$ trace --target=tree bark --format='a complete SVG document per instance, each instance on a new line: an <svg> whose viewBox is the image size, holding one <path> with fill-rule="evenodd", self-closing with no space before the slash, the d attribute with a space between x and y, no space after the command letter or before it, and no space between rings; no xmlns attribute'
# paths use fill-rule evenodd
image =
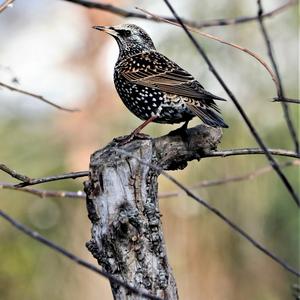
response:
<svg viewBox="0 0 300 300"><path fill-rule="evenodd" d="M178 299L176 284L172 271L168 261L161 223L158 201L157 202L158 185L157 180L159 172L145 164L139 163L135 158L122 155L115 149L122 149L134 156L149 164L153 164L165 170L173 170L186 168L188 161L201 158L201 154L216 148L222 136L222 130L202 125L187 130L187 135L182 136L175 133L152 139L134 140L127 144L121 146L114 140L104 148L91 155L89 180L85 182L85 189L87 196L87 204L88 216L92 223L92 238L87 244L88 249L104 269L117 277L138 288L164 299ZM111 282L112 292L115 300L136 300L141 298L122 287Z"/></svg>

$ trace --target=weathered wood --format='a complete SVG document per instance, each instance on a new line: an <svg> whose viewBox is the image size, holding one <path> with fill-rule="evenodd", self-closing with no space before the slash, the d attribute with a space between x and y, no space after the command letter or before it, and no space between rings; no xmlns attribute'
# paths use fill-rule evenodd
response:
<svg viewBox="0 0 300 300"><path fill-rule="evenodd" d="M158 189L157 178L159 174L148 166L140 163L135 158L123 156L115 149L122 149L148 163L156 165L165 170L183 169L191 159L201 159L201 153L215 149L220 140L222 133L220 129L211 128L203 125L189 129L185 139L178 135L171 134L154 139L134 140L127 144L120 146L117 142L113 141L103 149L97 151L91 156L90 167L90 178L85 184L85 189L87 196L87 205L88 215L92 223L92 239L86 244L89 250L105 270L132 285L164 299L178 299L176 284L167 257L166 249L162 230L157 195ZM124 288L111 283L112 291L115 299L119 300L123 299L134 300L141 298L131 293Z"/></svg>

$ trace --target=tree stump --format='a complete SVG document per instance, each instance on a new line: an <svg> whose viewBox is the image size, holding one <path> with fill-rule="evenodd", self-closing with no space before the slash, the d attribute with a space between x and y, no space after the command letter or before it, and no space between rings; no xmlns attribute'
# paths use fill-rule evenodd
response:
<svg viewBox="0 0 300 300"><path fill-rule="evenodd" d="M188 161L201 158L201 154L216 149L222 135L222 130L201 125L187 130L187 135L183 137L175 132L155 139L149 138L141 140L134 140L127 144L121 146L114 140L104 148L93 153L90 160L90 175L89 180L85 182L85 187L88 215L92 223L92 238L87 244L88 249L104 269L120 279L140 289L164 299L178 299L176 284L168 259L162 229L157 195L158 191L157 179L160 173L147 165L140 163L134 158L120 153L117 149L122 149L146 163L155 165L164 170L174 170L186 168ZM111 286L114 299L121 300L136 300L141 298L124 288L111 282Z"/></svg>

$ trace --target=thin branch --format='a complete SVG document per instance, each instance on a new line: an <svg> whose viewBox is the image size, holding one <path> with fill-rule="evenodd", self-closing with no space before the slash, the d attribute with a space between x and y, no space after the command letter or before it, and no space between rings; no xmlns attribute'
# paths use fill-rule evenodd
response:
<svg viewBox="0 0 300 300"><path fill-rule="evenodd" d="M31 179L27 176L16 172L15 170L11 169L4 164L0 164L0 170L1 170L8 174L12 177L17 179L23 182L30 182Z"/></svg>
<svg viewBox="0 0 300 300"><path fill-rule="evenodd" d="M135 159L142 164L146 165L156 171L160 173L186 193L190 197L195 200L199 203L204 206L221 219L231 228L234 230L249 242L256 248L268 256L276 262L286 270L295 275L300 277L300 273L296 270L290 266L283 260L272 253L262 245L255 240L248 234L242 229L228 218L221 212L210 204L198 196L193 193L190 189L186 187L181 183L161 168L153 164L149 163L130 153L122 149L118 148L114 148L116 152Z"/></svg>
<svg viewBox="0 0 300 300"><path fill-rule="evenodd" d="M263 60L263 58L253 51L244 47L234 43L228 42L218 37L201 31L194 27L189 26L185 26L189 31L194 32L202 36L219 42L244 52L250 55L264 67L271 77L275 85L277 91L278 89L279 91L279 83L276 76L273 71L271 67ZM137 9L152 17L157 19L162 22L163 22L182 28L181 25L176 22L165 19L148 11L144 9L140 8L137 7Z"/></svg>
<svg viewBox="0 0 300 300"><path fill-rule="evenodd" d="M103 270L84 260L44 237L37 232L32 230L24 225L15 220L7 214L2 210L0 210L0 216L21 232L34 239L46 246L68 258L72 261L100 275L108 279L112 282L116 284L120 285L126 288L131 292L148 299L162 300L162 298L146 293L140 289L137 288L119 279L107 272Z"/></svg>
<svg viewBox="0 0 300 300"><path fill-rule="evenodd" d="M208 187L226 184L232 182L236 182L248 180L252 180L273 170L271 166L269 165L264 167L263 167L247 173L242 175L236 176L227 177L219 179L211 180L205 180L190 187L193 189ZM281 169L292 166L300 166L300 159L294 160L280 165Z"/></svg>
<svg viewBox="0 0 300 300"><path fill-rule="evenodd" d="M89 171L84 171L74 172L52 176L39 178L34 179L22 174L18 173L14 170L11 169L4 164L0 164L0 169L14 178L15 178L23 182L13 186L16 188L22 188L26 186L29 186L48 182L55 181L72 178L72 179L89 176ZM260 155L266 153L262 149L258 148L242 148L240 149L231 149L216 151L205 152L201 153L201 158L212 157L222 157L244 155ZM273 155L288 157L296 158L300 158L300 154L296 153L296 152L283 149L267 149Z"/></svg>
<svg viewBox="0 0 300 300"><path fill-rule="evenodd" d="M52 102L44 98L43 96L39 95L29 92L19 89L1 82L0 81L0 86L1 86L10 90L13 91L29 96L33 97L42 101L43 102L48 104L60 110L66 111L69 112L76 112L80 110L76 109L71 109L63 107Z"/></svg>
<svg viewBox="0 0 300 300"><path fill-rule="evenodd" d="M280 98L276 97L272 99L274 99L274 102L282 102L289 103L300 104L300 100L299 99L285 98L287 97L283 98Z"/></svg>
<svg viewBox="0 0 300 300"><path fill-rule="evenodd" d="M254 16L245 16L235 18L223 19L211 20L205 21L198 23L199 22L194 22L195 26L191 25L194 27L198 28L216 26L221 26L234 25L241 24L253 21L256 21L258 17L256 15ZM271 17L276 15L280 13L291 6L296 4L299 0L289 0L289 1L268 12L263 14L263 18Z"/></svg>
<svg viewBox="0 0 300 300"><path fill-rule="evenodd" d="M0 182L0 189L6 189L24 192L35 195L41 198L53 197L62 198L85 199L86 195L84 191L71 192L69 191L58 191L48 190L29 188L17 188L14 183L4 182ZM247 173L242 175L210 180L205 180L198 183L190 187L190 189L195 189L209 187L219 185L246 180L251 180L268 172L272 171L272 167L268 165L268 166L258 169L252 172ZM176 191L174 192L169 192L161 193L157 196L160 198L166 198L178 196L182 194ZM279 165L282 168L293 166L300 166L300 159L295 160Z"/></svg>
<svg viewBox="0 0 300 300"><path fill-rule="evenodd" d="M223 157L241 155L257 155L264 154L265 156L265 151L259 148L242 148L240 149L231 149L216 151L207 152L202 155L202 157ZM273 155L291 157L296 158L300 158L300 154L296 153L297 152L281 149L269 149L268 147L268 152Z"/></svg>
<svg viewBox="0 0 300 300"><path fill-rule="evenodd" d="M258 133L240 104L237 99L228 87L215 68L203 49L188 30L169 2L168 0L163 0L171 11L174 16L181 25L183 29L191 41L208 65L210 70L214 75L224 89L235 105L240 114L247 125L250 131L261 148L264 152L271 165L289 192L297 206L300 207L300 201L299 197L290 183L287 178L281 170L276 161L271 154Z"/></svg>
<svg viewBox="0 0 300 300"><path fill-rule="evenodd" d="M15 1L13 0L8 0L4 1L4 3L0 5L0 13L1 13Z"/></svg>
<svg viewBox="0 0 300 300"><path fill-rule="evenodd" d="M97 9L112 13L119 16L126 18L138 18L153 21L159 22L159 20L134 11L127 10L110 4L99 2L94 2L82 0L63 0L65 1L80 5L90 9ZM247 22L253 21L257 20L258 16L247 16L227 19L223 19L209 20L200 22L188 20L185 19L184 22L186 25L191 26L197 28L209 27L214 26L222 26L240 24ZM263 17L271 17L281 12L291 6L298 2L296 0L290 0L267 13L263 14ZM176 21L176 19L168 17L161 17L171 21Z"/></svg>
<svg viewBox="0 0 300 300"><path fill-rule="evenodd" d="M19 191L24 192L35 195L41 198L52 197L66 198L79 199L85 199L86 195L83 191L72 192L68 191L61 191L45 190L23 187L25 188L17 188L14 183L4 182L0 182L0 189L5 189Z"/></svg>
<svg viewBox="0 0 300 300"><path fill-rule="evenodd" d="M268 54L276 75L278 83L278 87L277 91L278 99L285 99L285 95L281 78L277 64L275 60L271 43L270 39L265 26L263 22L263 9L262 5L261 0L257 0L258 10L258 21L260 25L260 28L266 44L268 50ZM294 143L296 152L298 153L300 152L300 148L296 130L291 119L289 108L286 102L287 101L282 101L281 105L283 110L285 119L291 136Z"/></svg>
<svg viewBox="0 0 300 300"><path fill-rule="evenodd" d="M25 175L18 173L14 170L11 169L4 164L0 164L0 169L14 178L18 179L18 180L22 181L21 183L14 185L17 188L44 183L48 182L61 180L66 179L74 179L76 178L89 176L89 171L82 171L74 172L63 174L45 177L39 178L31 178Z"/></svg>
<svg viewBox="0 0 300 300"><path fill-rule="evenodd" d="M257 169L252 172L237 176L226 177L218 179L208 180L204 180L189 187L189 188L193 190L195 189L204 188L221 185L230 183L234 182L238 182L248 180L252 180L273 170L271 166L269 165L262 168ZM182 195L182 192L175 191L173 192L167 192L159 194L159 198L165 198L176 197ZM300 160L296 158L296 160L291 161L280 165L281 169L284 168L292 166L300 166Z"/></svg>
<svg viewBox="0 0 300 300"><path fill-rule="evenodd" d="M30 186L43 183L55 181L67 179L75 179L81 177L85 177L89 176L89 171L80 171L78 172L74 172L58 175L51 176L39 178L33 179L35 178L30 179L30 181L20 183L15 185L16 188L20 188L28 186Z"/></svg>

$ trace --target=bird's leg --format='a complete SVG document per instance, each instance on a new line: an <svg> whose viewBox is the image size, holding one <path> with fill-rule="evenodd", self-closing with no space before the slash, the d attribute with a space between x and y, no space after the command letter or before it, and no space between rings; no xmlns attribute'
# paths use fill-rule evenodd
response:
<svg viewBox="0 0 300 300"><path fill-rule="evenodd" d="M120 140L115 140L122 144L125 144L131 141L136 137L142 139L146 137L147 135L140 133L142 129L146 127L149 123L153 122L158 116L157 115L153 115L134 130L131 134Z"/></svg>
<svg viewBox="0 0 300 300"><path fill-rule="evenodd" d="M153 122L158 116L156 115L151 116L149 119L148 119L145 121L133 131L130 135L131 136L133 136L134 137L139 135L141 130L146 127L149 123Z"/></svg>

